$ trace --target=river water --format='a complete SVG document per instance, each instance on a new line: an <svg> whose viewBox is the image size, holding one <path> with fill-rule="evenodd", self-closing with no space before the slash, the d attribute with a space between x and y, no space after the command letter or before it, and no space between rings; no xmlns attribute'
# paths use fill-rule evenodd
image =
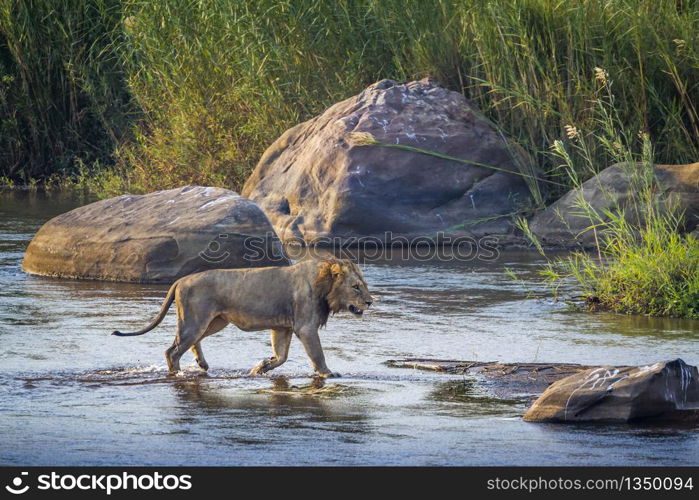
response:
<svg viewBox="0 0 699 500"><path fill-rule="evenodd" d="M183 359L184 374L169 379L162 351L173 341L175 318L173 310L156 330L135 339L109 336L112 329L138 329L156 314L167 286L60 280L31 276L20 271L23 252L36 230L49 218L79 205L68 197L21 194L0 194L0 461L7 465L650 465L696 465L699 458L698 428L615 425L561 425L524 423L520 418L526 410L526 397L500 401L473 377L455 376L387 367L385 360L412 357L513 362L571 362L587 364L640 364L681 357L690 364L698 364L699 322L574 312L561 303L526 296L539 288L533 279L541 261L532 254L502 253L496 261L402 261L391 257L361 266L378 303L360 319L343 313L331 318L321 336L329 367L344 376L313 387L310 366L298 341L292 343L289 361L266 377L246 377L246 372L270 352L268 333L244 333L231 326L203 342L210 373L203 376L188 353ZM526 287L505 275L506 267L514 270L526 281Z"/></svg>

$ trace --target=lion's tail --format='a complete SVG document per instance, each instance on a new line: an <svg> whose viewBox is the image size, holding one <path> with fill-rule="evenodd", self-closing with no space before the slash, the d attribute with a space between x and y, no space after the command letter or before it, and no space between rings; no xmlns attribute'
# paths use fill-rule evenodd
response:
<svg viewBox="0 0 699 500"><path fill-rule="evenodd" d="M133 332L124 332L116 331L112 332L112 335L123 337L130 336L135 336L142 335L155 328L164 318L170 306L174 300L177 283L174 283L171 287L165 300L162 305L158 316L146 327L140 330Z"/></svg>

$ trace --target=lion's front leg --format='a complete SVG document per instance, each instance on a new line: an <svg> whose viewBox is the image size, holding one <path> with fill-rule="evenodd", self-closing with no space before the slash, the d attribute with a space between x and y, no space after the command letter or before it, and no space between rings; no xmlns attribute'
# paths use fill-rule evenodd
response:
<svg viewBox="0 0 699 500"><path fill-rule="evenodd" d="M317 328L308 328L297 331L297 335L302 343L306 352L312 363L314 369L318 374L320 376L325 378L332 377L337 377L340 375L330 371L326 364L324 355L318 334Z"/></svg>
<svg viewBox="0 0 699 500"><path fill-rule="evenodd" d="M271 331L271 341L273 353L273 357L264 359L259 363L250 371L249 375L263 374L283 364L287 359L290 345L293 333L291 329L280 329Z"/></svg>

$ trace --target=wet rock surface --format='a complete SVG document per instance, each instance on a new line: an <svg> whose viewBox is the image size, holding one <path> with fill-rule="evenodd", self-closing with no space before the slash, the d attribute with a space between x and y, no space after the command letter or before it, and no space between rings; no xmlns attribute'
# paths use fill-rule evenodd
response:
<svg viewBox="0 0 699 500"><path fill-rule="evenodd" d="M481 386L488 390L493 395L507 400L514 399L520 399L532 402L552 383L591 367L575 364L479 362L475 361L440 360L409 358L400 360L390 360L385 363L389 366L399 368L405 368L441 372L448 374L458 374L473 375L479 377Z"/></svg>
<svg viewBox="0 0 699 500"><path fill-rule="evenodd" d="M602 423L655 422L685 423L699 421L699 376L696 367L687 365L680 359L641 366L595 367L575 364L555 363L507 363L407 358L400 360L390 360L386 362L387 366L475 376L477 385L489 394L504 401L514 400L527 403L533 403L524 416L524 420L534 422L598 422Z"/></svg>
<svg viewBox="0 0 699 500"><path fill-rule="evenodd" d="M530 224L533 233L545 246L567 248L579 247L592 248L595 244L595 233L587 228L597 223L584 213L578 205L581 196L603 219L605 210L616 212L620 208L624 209L627 219L633 223L638 223L638 215L633 208L638 201L638 189L634 182L635 170L641 168L639 165L617 164L607 168L594 177L585 182L580 189L573 189L546 209L533 217ZM690 232L696 228L699 221L699 163L683 165L654 165L654 171L659 187L657 195L661 206L669 204L684 213L685 223L683 230Z"/></svg>
<svg viewBox="0 0 699 500"><path fill-rule="evenodd" d="M28 246L22 266L26 272L55 277L155 283L170 283L185 275L213 268L235 268L286 265L288 261L268 219L257 205L234 192L222 188L187 186L181 188L156 192L144 195L125 195L88 204L53 218L42 226Z"/></svg>
<svg viewBox="0 0 699 500"><path fill-rule="evenodd" d="M680 359L636 367L618 367L606 366L585 370L558 381L549 387L533 405L524 416L525 421L542 422L630 422L647 420L692 421L699 419L699 375L696 367L687 365Z"/></svg>

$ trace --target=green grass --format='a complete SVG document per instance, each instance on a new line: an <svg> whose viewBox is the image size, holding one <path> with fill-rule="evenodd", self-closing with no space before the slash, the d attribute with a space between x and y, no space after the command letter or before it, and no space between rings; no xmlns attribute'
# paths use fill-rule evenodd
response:
<svg viewBox="0 0 699 500"><path fill-rule="evenodd" d="M160 189L188 183L210 184L239 189L264 149L287 128L318 113L381 78L414 79L429 75L472 99L500 130L531 153L543 176L566 186L541 185L543 199L555 198L571 185L569 177L547 153L554 141L564 137L567 124L591 134L600 131L590 104L600 91L594 67L604 68L615 80L616 107L626 130L647 132L655 146L657 162L686 163L699 158L699 37L699 5L691 0L571 0L567 2L528 0L415 1L411 0L302 1L128 0L69 0L65 2L0 0L0 175L21 183L55 174L77 175L81 167L99 160L101 179L94 187L104 193ZM594 171L611 163L604 147L593 147ZM593 174L582 161L573 158L577 176L583 179Z"/></svg>
<svg viewBox="0 0 699 500"><path fill-rule="evenodd" d="M645 208L644 221L640 227L626 222L621 209L609 217L600 217L595 220L598 229L604 229L605 234L594 253L577 251L564 258L551 259L541 273L549 286L556 294L559 286L572 284L582 295L586 307L591 310L609 310L621 313L692 318L699 318L699 240L691 234L681 236L677 230L680 219L674 215L658 212L658 204L652 203Z"/></svg>
<svg viewBox="0 0 699 500"><path fill-rule="evenodd" d="M553 284L569 277L573 278L585 297L587 307L592 310L610 310L621 313L694 318L699 318L699 241L691 235L684 237L675 232L668 231L663 224L662 229L655 227L643 228L635 241L628 246L620 247L616 245L605 250L605 260L601 262L592 255L580 252L552 265L543 273Z"/></svg>
<svg viewBox="0 0 699 500"><path fill-rule="evenodd" d="M121 2L117 0L63 0L56 2L45 0L0 0L0 174L20 184L28 184L31 179L46 179L53 175L70 176L77 174L82 163L113 164L114 146L130 135L133 122L130 117L136 112L116 48L124 43L121 29Z"/></svg>
<svg viewBox="0 0 699 500"><path fill-rule="evenodd" d="M625 133L621 119L616 111L610 82L603 77L600 97L593 108L600 132L596 134L585 134L571 129L569 141L556 141L551 156L558 158L574 186L580 188L582 180L578 172L585 169L595 170L594 150L603 148L615 161L622 162L635 196L622 206L618 204L608 209L599 209L580 196L576 199L575 210L591 222L586 231L594 232L595 247L592 253L577 251L566 257L550 259L541 274L556 296L561 285L573 285L582 295L588 308L594 310L602 309L629 314L699 318L699 240L691 234L680 235L684 214L679 211L675 200L664 193L654 174L654 152L648 135ZM520 220L520 227L544 256L545 251L529 229L526 221Z"/></svg>

